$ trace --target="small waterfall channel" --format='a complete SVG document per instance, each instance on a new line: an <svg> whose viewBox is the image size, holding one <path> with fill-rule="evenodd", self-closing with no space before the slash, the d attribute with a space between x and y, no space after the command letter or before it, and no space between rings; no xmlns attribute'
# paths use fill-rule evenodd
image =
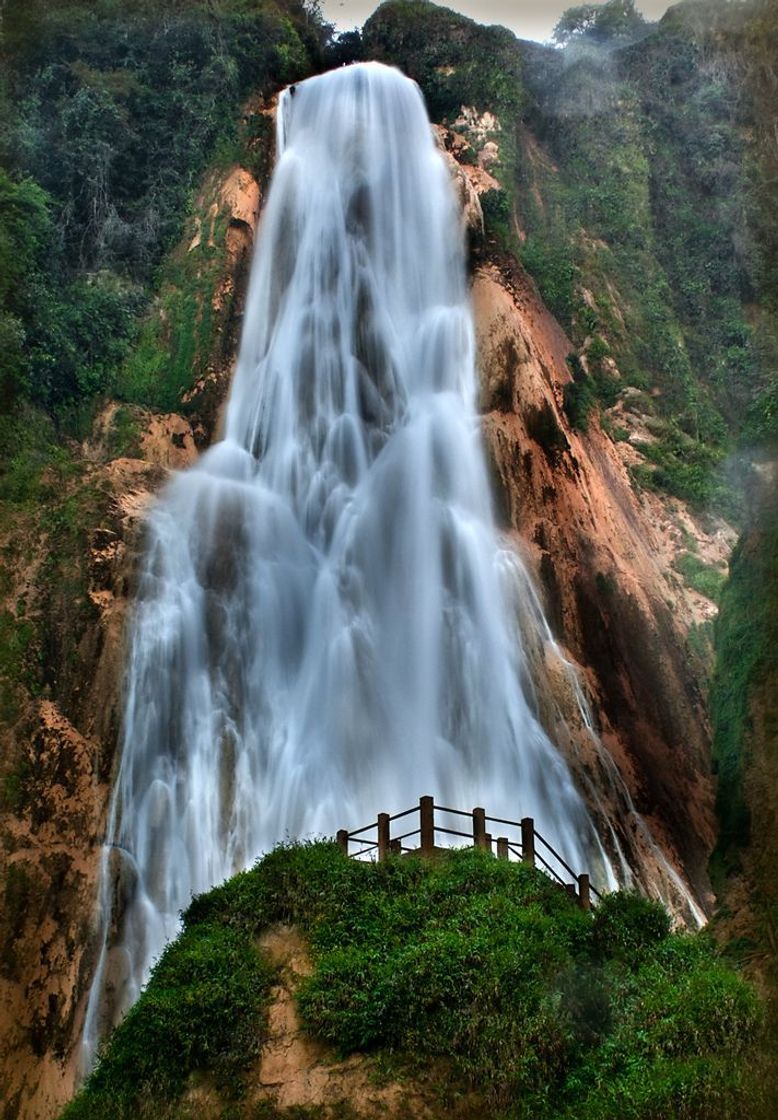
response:
<svg viewBox="0 0 778 1120"><path fill-rule="evenodd" d="M423 100L415 84L388 67L366 63L313 78L283 93L278 114L278 158L254 259L238 365L226 414L224 438L167 486L148 518L146 549L131 626L121 753L109 815L100 900L102 945L86 1016L84 1047L87 1068L98 1041L136 997L191 897L250 864L280 839L322 834L409 806L423 793L455 807L483 806L512 820L528 814L570 864L591 871L601 887L617 882L569 768L536 717L528 661L506 585L505 551L495 532L476 412L473 329L460 224L448 171L434 143Z"/></svg>

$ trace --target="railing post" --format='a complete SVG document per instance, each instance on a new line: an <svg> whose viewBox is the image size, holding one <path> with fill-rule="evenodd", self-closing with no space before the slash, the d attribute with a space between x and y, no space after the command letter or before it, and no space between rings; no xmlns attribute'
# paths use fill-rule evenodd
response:
<svg viewBox="0 0 778 1120"><path fill-rule="evenodd" d="M346 855L348 855L349 834L347 830L342 829L337 831L337 842L342 852Z"/></svg>
<svg viewBox="0 0 778 1120"><path fill-rule="evenodd" d="M390 852L394 855L400 855L402 851L402 845L400 839L392 839L389 846L390 848Z"/></svg>
<svg viewBox="0 0 778 1120"><path fill-rule="evenodd" d="M588 873L583 873L578 876L578 903L580 908L585 911L589 911L591 907L590 886L590 881Z"/></svg>
<svg viewBox="0 0 778 1120"><path fill-rule="evenodd" d="M577 902L578 896L575 883L570 883L565 885L564 889L569 897L573 902Z"/></svg>
<svg viewBox="0 0 778 1120"><path fill-rule="evenodd" d="M378 860L383 861L386 857L390 849L390 816L386 813L379 813L377 820Z"/></svg>
<svg viewBox="0 0 778 1120"><path fill-rule="evenodd" d="M535 865L535 835L534 822L533 818L525 817L521 821L522 860L533 866Z"/></svg>
<svg viewBox="0 0 778 1120"><path fill-rule="evenodd" d="M492 849L493 839L492 834L487 832L484 839L484 846L485 850L491 853Z"/></svg>
<svg viewBox="0 0 778 1120"><path fill-rule="evenodd" d="M429 796L420 798L419 808L420 814L420 831L421 849L423 853L430 854L434 851L434 799Z"/></svg>
<svg viewBox="0 0 778 1120"><path fill-rule="evenodd" d="M509 842L507 837L498 837L497 842L497 858L504 860L509 860L509 850L508 846Z"/></svg>
<svg viewBox="0 0 778 1120"><path fill-rule="evenodd" d="M473 836L474 846L479 849L484 849L486 846L486 814L483 808L478 807L473 809L472 813L473 825Z"/></svg>

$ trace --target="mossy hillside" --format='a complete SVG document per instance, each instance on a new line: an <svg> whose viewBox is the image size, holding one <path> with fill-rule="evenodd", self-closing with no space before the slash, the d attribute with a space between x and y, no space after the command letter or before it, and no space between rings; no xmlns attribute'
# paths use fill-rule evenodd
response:
<svg viewBox="0 0 778 1120"><path fill-rule="evenodd" d="M115 373L114 395L121 400L163 411L184 411L183 398L236 341L228 329L226 338L221 338L219 329L230 323L231 311L239 284L223 284L230 266L225 244L229 216L217 196L220 172L212 170L192 214L203 231L198 245L190 250L186 238L164 258L157 275L157 291L152 304L141 322L132 348ZM217 308L217 297L221 287L227 288L224 299L228 306Z"/></svg>
<svg viewBox="0 0 778 1120"><path fill-rule="evenodd" d="M166 950L138 1004L113 1035L92 1078L62 1119L187 1116L184 1089L195 1070L217 1089L224 1115L254 1116L245 1091L263 1034L262 1022L272 976L257 953L257 937L279 921L300 927L310 944L315 969L297 994L306 1028L343 1055L359 1050L384 1056L394 1070L433 1067L442 1060L441 1102L455 1090L475 1090L489 1115L509 1117L722 1117L757 1107L749 1079L758 1045L761 1011L752 989L719 961L707 936L671 932L663 908L631 895L613 895L592 915L582 913L541 872L467 849L433 862L401 857L378 865L346 860L333 843L279 847L255 867L194 901L184 916L184 934Z"/></svg>

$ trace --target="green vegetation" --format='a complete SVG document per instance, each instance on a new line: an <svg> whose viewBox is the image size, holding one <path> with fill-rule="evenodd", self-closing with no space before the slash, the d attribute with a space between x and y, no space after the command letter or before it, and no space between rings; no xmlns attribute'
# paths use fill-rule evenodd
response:
<svg viewBox="0 0 778 1120"><path fill-rule="evenodd" d="M692 552L684 552L679 554L674 563L676 570L680 573L687 585L713 601L718 603L726 580L726 573L720 569L703 561Z"/></svg>
<svg viewBox="0 0 778 1120"><path fill-rule="evenodd" d="M190 253L181 246L166 257L158 273L159 291L152 311L142 322L134 348L118 371L116 377L116 392L123 400L165 411L182 410L182 396L207 369L208 359L219 340L215 338L213 302L218 284L224 273L224 238L227 220L221 211L212 224L204 214L205 233L196 250Z"/></svg>
<svg viewBox="0 0 778 1120"><path fill-rule="evenodd" d="M81 447L106 396L123 400L101 445L107 455L134 453L138 447L137 405L165 410L181 407L181 396L233 340L231 292L223 296L221 331L215 331L213 301L225 269L225 213L217 194L218 176L239 159L259 178L268 173L273 129L256 99L318 68L326 31L315 3L301 0L129 0L70 1L60 4L7 0L0 23L0 587L0 723L15 724L29 709L29 700L48 695L65 702L78 691L83 654L79 642L96 613L88 595L89 533L99 525L108 497L96 491ZM204 235L196 252L171 251L196 207L196 190L209 166L215 169L202 188L217 211L202 216ZM5 805L23 805L22 761L6 751L0 770ZM49 541L49 555L41 566L30 562ZM250 94L256 100L246 113L240 107ZM24 594L15 602L14 588L24 585Z"/></svg>
<svg viewBox="0 0 778 1120"><path fill-rule="evenodd" d="M226 923L210 922L190 927L164 951L142 1000L132 1008L114 1034L110 1046L90 1080L87 1089L65 1110L64 1117L121 1120L132 1117L168 1115L166 1107L180 1095L191 1071L208 1071L229 1096L240 1072L256 1057L262 1042L264 1011L273 974L243 931L232 929Z"/></svg>
<svg viewBox="0 0 778 1120"><path fill-rule="evenodd" d="M717 809L720 825L718 860L719 868L737 862L737 852L750 841L750 812L743 782L750 760L749 741L751 733L752 703L758 691L778 679L778 519L773 503L768 502L761 510L756 523L739 542L730 560L730 576L721 593L720 612L715 626L716 664L711 693L711 711L714 729L713 756L718 775Z"/></svg>
<svg viewBox="0 0 778 1120"><path fill-rule="evenodd" d="M716 925L732 959L743 960L759 976L768 995L768 1037L773 1053L778 1052L778 964L774 950L778 920L778 847L774 825L778 774L778 517L778 505L769 483L761 501L755 500L750 515L751 524L741 538L730 561L730 577L723 590L715 630L716 659L711 689L714 764L718 775L716 808L720 827L710 873L722 903ZM773 1100L777 1083L773 1072Z"/></svg>
<svg viewBox="0 0 778 1120"><path fill-rule="evenodd" d="M184 934L165 953L139 1003L115 1033L87 1087L64 1114L66 1120L170 1116L192 1070L209 1070L223 1100L240 1100L245 1084L241 1074L253 1058L271 977L255 949L257 934L278 921L298 926L309 939L315 968L299 992L299 1007L308 1029L344 1055L357 1051L391 1056L392 1069L435 1068L434 1060L443 1060L440 1091L475 1089L490 1114L508 1117L659 1118L725 1117L756 1106L751 1076L760 1032L761 1010L752 989L719 961L706 935L672 934L663 908L634 895L612 895L591 915L581 912L541 872L468 849L434 862L399 857L378 865L346 860L333 843L278 848L254 868L195 900L184 917Z"/></svg>
<svg viewBox="0 0 778 1120"><path fill-rule="evenodd" d="M571 8L565 11L555 27L553 34L554 40L561 45L566 45L572 42L592 42L600 44L610 44L624 40L630 40L640 37L646 27L646 22L642 15L636 10L634 0L610 0L610 2L595 4L586 4Z"/></svg>
<svg viewBox="0 0 778 1120"><path fill-rule="evenodd" d="M366 23L363 32L364 56L398 65L422 87L433 120L456 120L463 105L475 106L510 119L521 111L525 96L522 78L523 63L512 33L501 27L483 27L445 8L419 0L393 0L380 6Z"/></svg>
<svg viewBox="0 0 778 1120"><path fill-rule="evenodd" d="M238 107L247 94L262 95L311 72L320 57L324 28L314 6L295 0L223 0L220 4L105 0L90 5L77 0L55 5L14 1L4 5L0 58L5 71L0 110L0 258L0 393L7 408L20 396L52 412L116 389L116 371L132 348L136 320L155 286L154 268L180 233L193 188L210 160L229 160L239 149Z"/></svg>

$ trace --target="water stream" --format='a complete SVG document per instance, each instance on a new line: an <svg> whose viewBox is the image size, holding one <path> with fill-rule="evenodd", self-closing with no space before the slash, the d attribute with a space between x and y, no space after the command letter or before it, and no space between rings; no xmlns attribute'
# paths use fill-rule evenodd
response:
<svg viewBox="0 0 778 1120"><path fill-rule="evenodd" d="M134 1001L190 898L245 866L283 838L327 834L412 805L422 793L465 809L480 803L497 816L529 816L568 862L611 886L616 880L567 765L538 722L526 656L504 588L504 555L495 533L475 407L474 343L461 232L448 171L435 145L419 89L397 71L369 63L311 79L284 93L278 113L278 160L255 254L238 365L227 409L224 438L169 484L148 518L146 549L132 622L120 762L110 809L101 892L102 947L85 1023L86 1062L108 1026Z"/></svg>

